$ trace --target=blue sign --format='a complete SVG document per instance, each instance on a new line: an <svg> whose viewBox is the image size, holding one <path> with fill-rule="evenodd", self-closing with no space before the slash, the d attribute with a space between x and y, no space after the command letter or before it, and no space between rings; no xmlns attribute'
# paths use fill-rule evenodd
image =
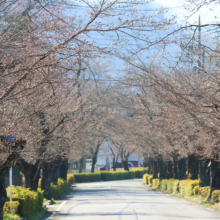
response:
<svg viewBox="0 0 220 220"><path fill-rule="evenodd" d="M6 136L6 140L10 143L14 143L16 141L16 137L13 135L8 135L10 136Z"/></svg>

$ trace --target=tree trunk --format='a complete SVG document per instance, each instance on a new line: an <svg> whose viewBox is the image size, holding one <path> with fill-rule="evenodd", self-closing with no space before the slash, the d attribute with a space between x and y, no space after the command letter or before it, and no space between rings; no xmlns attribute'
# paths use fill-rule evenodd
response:
<svg viewBox="0 0 220 220"><path fill-rule="evenodd" d="M37 190L38 186L38 182L40 177L39 173L40 171L40 161L38 160L34 163L36 164L31 164L27 163L24 159L20 158L16 161L15 167L18 169L24 174L25 178L25 184L26 188L30 188L32 190Z"/></svg>
<svg viewBox="0 0 220 220"><path fill-rule="evenodd" d="M188 177L190 177L190 179L194 180L198 179L199 170L198 167L198 156L197 156L193 154L191 155L189 155L187 159L187 163Z"/></svg>
<svg viewBox="0 0 220 220"><path fill-rule="evenodd" d="M113 162L112 168L113 166L113 171L116 171L117 163L118 162Z"/></svg>
<svg viewBox="0 0 220 220"><path fill-rule="evenodd" d="M209 196L207 200L210 201L211 199L212 192L216 189L219 189L220 187L220 171L219 167L220 163L211 159L210 162L209 166L210 172L210 192Z"/></svg>
<svg viewBox="0 0 220 220"><path fill-rule="evenodd" d="M95 165L97 162L97 157L99 150L99 149L101 145L102 144L98 143L95 149L95 152L93 152L92 156L92 160L91 171L93 174L95 170Z"/></svg>
<svg viewBox="0 0 220 220"><path fill-rule="evenodd" d="M41 183L41 189L44 190L44 197L49 200L51 200L51 184L52 182L55 186L57 184L59 169L61 163L61 159L60 158L56 160L51 162L44 162L42 167L43 173Z"/></svg>
<svg viewBox="0 0 220 220"><path fill-rule="evenodd" d="M153 166L154 160L150 158L149 159L149 163L148 161L149 167L149 174L153 174Z"/></svg>
<svg viewBox="0 0 220 220"><path fill-rule="evenodd" d="M79 161L79 173L82 173L83 167L83 156Z"/></svg>
<svg viewBox="0 0 220 220"><path fill-rule="evenodd" d="M186 173L187 171L186 158L181 158L183 159L178 160L178 178L179 180L183 180L187 178Z"/></svg>
<svg viewBox="0 0 220 220"><path fill-rule="evenodd" d="M113 171L117 171L116 170L117 163L116 158L114 154L112 161L112 165Z"/></svg>
<svg viewBox="0 0 220 220"><path fill-rule="evenodd" d="M173 157L173 162L172 171L173 177L174 179L178 179L178 163L177 159Z"/></svg>
<svg viewBox="0 0 220 220"><path fill-rule="evenodd" d="M158 167L158 173L160 174L159 178L162 180L163 179L167 179L166 166L166 164L163 159L159 158L161 159L158 159L158 165L157 163ZM157 177L158 179L158 174Z"/></svg>
<svg viewBox="0 0 220 220"><path fill-rule="evenodd" d="M128 158L126 158L126 159L122 161L124 168L124 170L129 171L128 160Z"/></svg>
<svg viewBox="0 0 220 220"><path fill-rule="evenodd" d="M59 177L65 180L67 179L67 175L69 166L68 159L66 158L65 157L62 161L59 171Z"/></svg>
<svg viewBox="0 0 220 220"><path fill-rule="evenodd" d="M210 171L208 167L209 161L209 160L204 159L200 159L199 162L199 176L200 180L199 185L200 187L209 186L210 184Z"/></svg>
<svg viewBox="0 0 220 220"><path fill-rule="evenodd" d="M173 178L173 165L172 161L167 161L166 164L166 174L167 172L166 178L169 179Z"/></svg>
<svg viewBox="0 0 220 220"><path fill-rule="evenodd" d="M154 160L153 163L153 179L158 178L158 174L159 172L157 160Z"/></svg>

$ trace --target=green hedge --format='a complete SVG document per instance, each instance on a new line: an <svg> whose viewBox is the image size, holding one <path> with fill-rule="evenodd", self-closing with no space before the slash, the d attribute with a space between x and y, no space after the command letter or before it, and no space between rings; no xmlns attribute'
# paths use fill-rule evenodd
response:
<svg viewBox="0 0 220 220"><path fill-rule="evenodd" d="M101 181L101 174L99 173L76 173L75 175L74 173L75 182L79 183L88 182L94 182Z"/></svg>
<svg viewBox="0 0 220 220"><path fill-rule="evenodd" d="M193 187L199 186L199 180L181 180L179 184L180 191L181 195L185 195L190 196L194 195L193 189L195 188Z"/></svg>
<svg viewBox="0 0 220 220"><path fill-rule="evenodd" d="M148 173L148 168L132 168L134 169L130 170L130 172L134 172L135 176L135 178L143 178L143 175Z"/></svg>
<svg viewBox="0 0 220 220"><path fill-rule="evenodd" d="M177 192L179 188L178 189L179 183L179 181L178 180L170 179L163 179L161 182L161 190L164 191L171 193L176 192Z"/></svg>
<svg viewBox="0 0 220 220"><path fill-rule="evenodd" d="M195 196L200 194L200 189L199 185L198 185L194 187L193 192L194 197Z"/></svg>
<svg viewBox="0 0 220 220"><path fill-rule="evenodd" d="M120 170L118 171L102 171L98 172L101 174L101 180L104 181L119 180L134 179L135 177L135 172Z"/></svg>
<svg viewBox="0 0 220 220"><path fill-rule="evenodd" d="M220 190L214 190L212 193L212 200L214 203L218 203L220 200Z"/></svg>
<svg viewBox="0 0 220 220"><path fill-rule="evenodd" d="M144 176L143 174L143 180L144 184L150 185L148 184L150 184L149 180L153 179L153 176L149 174L145 174Z"/></svg>
<svg viewBox="0 0 220 220"><path fill-rule="evenodd" d="M61 198L67 191L68 189L68 185L66 181L64 179L58 178L57 185L53 185L55 184L51 183L51 192L52 198L57 199Z"/></svg>
<svg viewBox="0 0 220 220"><path fill-rule="evenodd" d="M129 171L119 170L117 171L98 171L94 173L78 173L74 174L75 182L79 183L90 182L107 181L115 180L119 180L134 179L135 177L135 172Z"/></svg>
<svg viewBox="0 0 220 220"><path fill-rule="evenodd" d="M10 202L11 201L7 202L4 204L3 210L3 214L4 216L9 213L11 214L15 214L19 211L18 210L20 203L18 201L14 201Z"/></svg>
<svg viewBox="0 0 220 220"><path fill-rule="evenodd" d="M145 184L152 185L155 187L158 187L160 182L160 187L161 191L165 191L171 193L179 193L182 195L184 195L191 196L195 194L194 189L198 189L199 185L199 180L184 180L180 181L175 179L164 179L160 181L159 180L157 177L157 179L153 179L152 175L146 174L143 176L143 180Z"/></svg>
<svg viewBox="0 0 220 220"><path fill-rule="evenodd" d="M67 184L69 188L75 181L75 179L74 174L67 174Z"/></svg>
<svg viewBox="0 0 220 220"><path fill-rule="evenodd" d="M207 187L200 187L200 191L201 197L205 198L206 199L207 199L210 193L210 186L205 186Z"/></svg>
<svg viewBox="0 0 220 220"><path fill-rule="evenodd" d="M155 187L159 187L160 183L160 179L156 178L158 179L153 179L153 183L152 186Z"/></svg>
<svg viewBox="0 0 220 220"><path fill-rule="evenodd" d="M179 193L184 196L192 196L201 195L202 198L207 199L210 193L210 188L209 186L203 187L199 187L199 180L191 180L189 179L180 181L175 179L164 179L160 181L157 177L157 179L153 179L152 175L146 174L144 175L143 176L143 182L146 184L151 185L154 187L160 188L162 190L160 191L165 191L171 193ZM220 190L214 190L212 193L212 201L215 203L219 203L220 201Z"/></svg>
<svg viewBox="0 0 220 220"><path fill-rule="evenodd" d="M43 192L40 188L36 191L31 191L31 190L24 187L17 187L13 186L12 191L12 200L14 201L18 201L19 203L18 210L18 214L20 214L22 216L26 217L37 211L38 211L42 208L43 204ZM9 202L10 193L10 189L8 186L7 191L7 199Z"/></svg>

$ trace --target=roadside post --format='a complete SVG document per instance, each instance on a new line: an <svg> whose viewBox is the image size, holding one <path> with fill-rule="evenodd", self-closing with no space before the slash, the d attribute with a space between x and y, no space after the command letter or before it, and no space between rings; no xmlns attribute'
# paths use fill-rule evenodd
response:
<svg viewBox="0 0 220 220"><path fill-rule="evenodd" d="M17 125L16 121L15 123L13 119L14 118L8 118L7 120L6 127L7 131L7 135L5 137L9 144L11 145L15 143L16 141L16 135L14 131ZM10 194L10 202L12 202L12 166L9 171L9 178ZM10 204L10 211L12 211L12 204Z"/></svg>
<svg viewBox="0 0 220 220"><path fill-rule="evenodd" d="M9 171L9 177L10 191L10 202L12 202L12 166ZM12 204L10 204L10 211L12 211Z"/></svg>

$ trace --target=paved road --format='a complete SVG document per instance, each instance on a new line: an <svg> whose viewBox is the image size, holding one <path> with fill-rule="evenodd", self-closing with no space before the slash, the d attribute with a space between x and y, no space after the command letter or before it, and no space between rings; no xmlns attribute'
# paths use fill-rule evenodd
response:
<svg viewBox="0 0 220 220"><path fill-rule="evenodd" d="M66 202L61 205L59 213L51 219L58 220L113 220L213 220L220 219L220 212L209 210L205 206L198 205L154 191L147 190L147 188L141 184L142 180L128 180L124 181L116 181L96 183L77 184L75 188L66 199Z"/></svg>

